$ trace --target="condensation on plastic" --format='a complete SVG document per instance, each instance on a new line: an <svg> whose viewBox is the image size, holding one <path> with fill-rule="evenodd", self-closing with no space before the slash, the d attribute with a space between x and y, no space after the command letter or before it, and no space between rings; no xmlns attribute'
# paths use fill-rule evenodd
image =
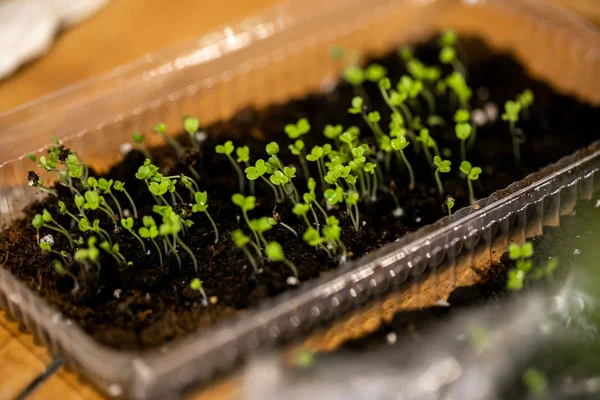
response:
<svg viewBox="0 0 600 400"><path fill-rule="evenodd" d="M563 90L594 103L600 103L600 33L570 13L539 0L436 1L382 0L291 1L219 32L153 54L118 69L105 76L70 87L0 116L0 135L4 145L0 160L0 228L21 215L24 206L36 198L35 191L22 184L30 165L25 153L41 154L53 135L62 139L100 172L121 160L120 146L129 140L132 130L147 132L159 121L165 121L174 132L180 126L182 114L199 115L204 123L226 118L245 106L270 104L325 88L334 81L339 69L327 56L334 43L367 54L380 54L410 40L418 40L441 29L452 28L463 34L479 35L500 49L512 50L532 72ZM600 186L600 151L598 144L477 203L481 209L467 208L352 263L325 278L304 283L301 289L281 295L256 309L168 345L168 352L150 351L143 353L121 352L100 345L18 281L6 270L0 267L0 304L38 336L53 354L59 355L107 394L142 399L165 399L177 397L190 383L209 380L216 372L228 370L250 352L285 338L296 337L389 290L401 287L406 278L445 266L470 265L491 260L494 254L503 252L511 240L520 241L541 231L544 225L557 225L560 214L570 212L579 198L589 198Z"/></svg>

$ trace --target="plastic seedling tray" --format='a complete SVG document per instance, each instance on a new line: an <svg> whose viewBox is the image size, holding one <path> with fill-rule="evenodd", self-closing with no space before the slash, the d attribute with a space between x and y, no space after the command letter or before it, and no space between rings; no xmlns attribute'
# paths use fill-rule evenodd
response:
<svg viewBox="0 0 600 400"><path fill-rule="evenodd" d="M22 183L30 162L23 155L32 152L40 154L51 136L57 136L97 170L104 171L121 159L120 146L127 141L132 130L149 131L158 120L175 126L183 114L201 115L204 124L227 117L243 107L265 105L328 87L338 74L335 65L325 60L333 43L349 47L366 54L381 54L408 40L415 40L449 27L463 34L478 35L500 49L510 49L530 71L562 90L596 104L600 102L600 34L578 18L541 0L489 0L485 2L382 0L291 1L216 33L155 53L100 77L66 89L0 116L0 133L4 150L0 158L0 227L8 225L37 195ZM600 147L597 143L477 203L347 265L324 278L304 283L300 290L286 293L250 311L166 346L168 351L153 350L141 353L118 351L102 346L14 278L8 271L0 267L0 304L38 336L53 354L59 355L108 395L144 399L167 399L177 397L192 383L206 381L220 371L228 371L249 353L285 339L303 336L306 332L390 291L401 290L409 277L488 262L506 250L509 243L540 233L545 225L558 224L560 215L571 211L578 199L590 197L600 186Z"/></svg>

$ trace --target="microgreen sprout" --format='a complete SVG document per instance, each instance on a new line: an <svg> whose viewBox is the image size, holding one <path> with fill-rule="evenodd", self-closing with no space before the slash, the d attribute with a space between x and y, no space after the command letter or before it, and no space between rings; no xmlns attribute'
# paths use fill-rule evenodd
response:
<svg viewBox="0 0 600 400"><path fill-rule="evenodd" d="M195 291L198 291L202 296L205 302L206 301L208 300L207 295L203 287L203 282L198 278L194 278L190 283L190 288Z"/></svg>
<svg viewBox="0 0 600 400"><path fill-rule="evenodd" d="M533 103L535 98L534 95L533 91L530 89L525 89L522 93L518 95L517 100L517 101L521 106L525 118L529 118L529 108Z"/></svg>
<svg viewBox="0 0 600 400"><path fill-rule="evenodd" d="M445 78L445 83L452 91L458 100L461 107L465 109L470 109L469 105L469 101L472 95L472 90L468 86L463 75L457 72L454 72Z"/></svg>
<svg viewBox="0 0 600 400"><path fill-rule="evenodd" d="M282 262L286 264L292 271L292 272L297 279L298 273L296 266L289 260L285 256L283 250L281 246L278 242L273 242L268 243L265 249L265 252L269 260L275 262Z"/></svg>
<svg viewBox="0 0 600 400"><path fill-rule="evenodd" d="M79 284L77 279L75 275L65 268L61 262L57 260L55 260L54 264L54 268L57 273L62 276L69 276L73 281L73 288L71 291L72 294L76 293L79 289Z"/></svg>
<svg viewBox="0 0 600 400"><path fill-rule="evenodd" d="M113 257L118 264L125 264L130 265L133 263L128 263L126 259L124 257L120 252L120 248L119 244L116 243L111 245L108 241L104 241L98 246L112 257Z"/></svg>
<svg viewBox="0 0 600 400"><path fill-rule="evenodd" d="M429 164L433 164L433 160L429 149L433 149L435 155L439 156L440 155L438 147L436 142L430 134L429 129L425 128L421 128L419 132L419 136L416 137L416 140L422 143L425 154Z"/></svg>
<svg viewBox="0 0 600 400"><path fill-rule="evenodd" d="M162 213L162 223L159 227L159 235L167 238L171 237L173 242L166 240L167 244L171 247L179 263L181 269L181 261L179 256L177 253L175 243L185 250L191 258L194 265L194 270L198 272L198 262L192 250L183 242L179 236L179 233L182 229L182 225L180 217L176 214L170 206L166 206L162 209L157 208L157 206L153 206L153 211Z"/></svg>
<svg viewBox="0 0 600 400"><path fill-rule="evenodd" d="M68 257L68 253L64 251L60 251L60 252L53 249L51 243L48 241L41 240L39 243L39 246L42 251L44 251L56 254L56 255L60 256L64 263L65 261L66 263L66 258Z"/></svg>
<svg viewBox="0 0 600 400"><path fill-rule="evenodd" d="M145 239L150 239L154 245L158 253L161 267L163 266L162 252L155 239L159 236L159 232L154 219L150 216L143 216L143 226L138 230L139 236Z"/></svg>
<svg viewBox="0 0 600 400"><path fill-rule="evenodd" d="M183 119L184 130L189 134L191 142L195 149L200 153L200 146L197 139L196 135L198 131L200 123L197 118L193 118L189 116L184 116Z"/></svg>
<svg viewBox="0 0 600 400"><path fill-rule="evenodd" d="M444 205L447 210L449 216L453 215L452 214L452 210L455 204L455 199L451 196L447 196L444 202Z"/></svg>
<svg viewBox="0 0 600 400"><path fill-rule="evenodd" d="M439 173L449 173L451 169L451 161L447 160L443 160L441 157L436 155L434 158L434 164L436 168L434 174L438 188L438 193L439 191L440 196L444 194L443 186L440 178Z"/></svg>
<svg viewBox="0 0 600 400"><path fill-rule="evenodd" d="M183 151L183 150L180 144L173 138L167 133L167 126L163 123L162 122L157 124L154 128L154 132L161 135L174 149L178 158L182 157Z"/></svg>
<svg viewBox="0 0 600 400"><path fill-rule="evenodd" d="M242 171L237 163L231 155L234 150L234 146L232 141L227 141L221 145L217 145L215 148L216 153L226 155L236 171L238 175L239 188L240 192L244 193L244 179Z"/></svg>
<svg viewBox="0 0 600 400"><path fill-rule="evenodd" d="M415 186L415 178L413 170L411 165L406 157L404 153L404 149L410 144L403 135L390 140L390 144L393 150L399 153L401 158L408 170L410 179L409 188L411 190L413 190Z"/></svg>
<svg viewBox="0 0 600 400"><path fill-rule="evenodd" d="M255 259L251 253L248 249L246 245L249 244L253 245L256 249L258 246L252 242L252 240L248 236L244 234L242 230L239 229L232 232L232 239L236 247L240 248L244 253L249 260L255 272L258 272L257 264Z"/></svg>
<svg viewBox="0 0 600 400"><path fill-rule="evenodd" d="M326 152L326 148L319 146L314 146L311 150L310 154L306 155L306 159L311 162L315 162L317 165L322 187L325 187L324 174L325 168L323 158ZM330 150L332 147L327 148Z"/></svg>
<svg viewBox="0 0 600 400"><path fill-rule="evenodd" d="M465 122L461 122L456 124L455 128L455 132L456 136L461 142L461 159L463 162L466 158L466 141L470 136L472 132L472 127L470 123Z"/></svg>
<svg viewBox="0 0 600 400"><path fill-rule="evenodd" d="M246 176L251 182L256 180L256 179L260 178L264 181L270 186L273 191L276 203L283 201L280 198L279 192L275 186L264 176L272 167L262 159L258 159L254 166L250 166L245 169Z"/></svg>
<svg viewBox="0 0 600 400"><path fill-rule="evenodd" d="M98 249L95 245L97 242L97 238L94 236L90 236L87 241L88 249L81 247L74 253L74 260L84 264L89 271L90 263L96 266L99 272L101 266L98 260L100 253Z"/></svg>
<svg viewBox="0 0 600 400"><path fill-rule="evenodd" d="M146 146L145 145L145 135L137 131L136 131L132 133L132 141L137 144L140 148L142 153L143 153L146 158L151 159L151 156Z"/></svg>
<svg viewBox="0 0 600 400"><path fill-rule="evenodd" d="M476 202L473 188L472 182L478 179L482 171L481 167L472 166L470 162L466 161L463 161L460 166L460 171L464 173L466 176L469 192L470 203L472 204Z"/></svg>
<svg viewBox="0 0 600 400"><path fill-rule="evenodd" d="M508 253L510 259L516 262L516 267L508 271L508 277L507 288L510 290L517 291L522 289L525 278L527 274L531 269L532 265L531 258L533 255L533 246L531 242L526 242L522 245L514 244L514 243L509 246Z"/></svg>
<svg viewBox="0 0 600 400"><path fill-rule="evenodd" d="M132 218L128 217L120 220L121 226L133 235L140 243L144 252L146 251L145 243L144 242L140 236L138 236L133 229L134 222Z"/></svg>
<svg viewBox="0 0 600 400"><path fill-rule="evenodd" d="M32 220L32 224L36 229L40 229L43 227L60 233L65 236L68 240L71 247L74 248L74 242L71 236L68 231L56 222L48 211L45 208L41 214L36 214Z"/></svg>
<svg viewBox="0 0 600 400"><path fill-rule="evenodd" d="M519 142L519 136L516 129L515 125L519 120L519 114L521 111L521 103L515 101L509 100L504 105L504 112L502 115L502 121L508 121L510 128L510 132L512 137L513 147L513 154L515 158L515 162L517 165L521 164L521 145Z"/></svg>
<svg viewBox="0 0 600 400"><path fill-rule="evenodd" d="M248 217L247 212L254 209L255 207L256 198L253 196L248 196L246 197L240 193L232 194L232 202L239 207L242 211L243 216L248 226L252 231L254 235L256 243L260 243L258 232L255 231ZM261 249L257 248L259 255L262 255L260 250Z"/></svg>
<svg viewBox="0 0 600 400"><path fill-rule="evenodd" d="M136 219L138 218L138 214L137 209L134 202L132 198L125 188L124 185L125 185L122 181L116 180L115 179L113 186L113 188L117 191L122 192L126 196L130 203L132 207L134 214L134 218Z"/></svg>
<svg viewBox="0 0 600 400"><path fill-rule="evenodd" d="M192 212L204 212L211 223L213 227L215 234L215 243L218 242L219 236L218 229L215 222L208 211L207 196L207 191L201 192L196 192L194 197L195 203L192 207Z"/></svg>

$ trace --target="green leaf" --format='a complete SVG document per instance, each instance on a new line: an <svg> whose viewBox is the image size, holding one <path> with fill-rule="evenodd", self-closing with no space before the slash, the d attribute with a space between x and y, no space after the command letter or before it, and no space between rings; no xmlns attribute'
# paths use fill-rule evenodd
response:
<svg viewBox="0 0 600 400"><path fill-rule="evenodd" d="M440 38L439 42L441 46L451 46L455 45L458 39L457 34L455 31L451 30L446 30L442 35Z"/></svg>
<svg viewBox="0 0 600 400"><path fill-rule="evenodd" d="M356 205L357 204L359 199L359 195L357 192L353 191L349 191L346 196L346 200L348 204L352 205Z"/></svg>
<svg viewBox="0 0 600 400"><path fill-rule="evenodd" d="M132 133L132 139L134 143L140 144L144 142L144 135L137 131Z"/></svg>
<svg viewBox="0 0 600 400"><path fill-rule="evenodd" d="M349 83L354 86L358 86L362 84L365 80L365 76L364 72L361 67L355 66L349 66L344 69L343 74L344 79Z"/></svg>
<svg viewBox="0 0 600 400"><path fill-rule="evenodd" d="M468 176L472 168L472 167L471 163L467 161L463 161L460 166L459 168L461 172L462 172Z"/></svg>
<svg viewBox="0 0 600 400"><path fill-rule="evenodd" d="M154 126L154 132L164 134L167 132L167 126L162 122L161 122Z"/></svg>
<svg viewBox="0 0 600 400"><path fill-rule="evenodd" d="M296 203L293 208L292 211L295 215L299 216L306 215L310 208L310 205L305 203Z"/></svg>
<svg viewBox="0 0 600 400"><path fill-rule="evenodd" d="M308 244L311 246L317 246L322 243L322 239L320 236L319 231L314 228L311 227L306 230L303 235L303 240Z"/></svg>
<svg viewBox="0 0 600 400"><path fill-rule="evenodd" d="M448 46L444 47L443 47L439 54L439 59L442 64L450 64L456 60L456 51L453 47Z"/></svg>
<svg viewBox="0 0 600 400"><path fill-rule="evenodd" d="M81 195L75 195L74 198L74 202L78 208L81 208L85 203L85 198Z"/></svg>
<svg viewBox="0 0 600 400"><path fill-rule="evenodd" d="M323 156L324 152L323 148L320 146L314 146L311 150L310 154L307 155L306 158L309 161L314 162L321 158Z"/></svg>
<svg viewBox="0 0 600 400"><path fill-rule="evenodd" d="M382 78L378 83L380 90L386 91L391 89L391 82L389 78Z"/></svg>
<svg viewBox="0 0 600 400"><path fill-rule="evenodd" d="M192 290L201 291L202 291L202 283L203 283L200 279L196 278L194 278L190 283L190 287Z"/></svg>
<svg viewBox="0 0 600 400"><path fill-rule="evenodd" d="M479 167L473 167L469 173L468 175L468 179L471 180L477 180L482 172L482 169Z"/></svg>
<svg viewBox="0 0 600 400"><path fill-rule="evenodd" d="M282 248L280 244L276 242L269 242L265 248L265 252L267 256L268 259L275 262L282 261L285 259L284 253Z"/></svg>
<svg viewBox="0 0 600 400"><path fill-rule="evenodd" d="M522 290L525 277L525 273L522 271L516 269L512 269L508 271L508 276L507 289L515 291L517 291Z"/></svg>
<svg viewBox="0 0 600 400"><path fill-rule="evenodd" d="M399 136L399 137L392 139L390 142L392 149L396 151L401 151L405 149L410 143L408 142L404 136Z"/></svg>
<svg viewBox="0 0 600 400"><path fill-rule="evenodd" d="M534 252L533 245L531 242L525 242L521 247L521 256L524 258L528 258L532 257Z"/></svg>
<svg viewBox="0 0 600 400"><path fill-rule="evenodd" d="M152 217L153 216L143 216L143 225L146 227L151 227L157 225Z"/></svg>
<svg viewBox="0 0 600 400"><path fill-rule="evenodd" d="M271 142L266 145L266 151L268 155L273 156L278 154L280 149L278 144L275 142Z"/></svg>
<svg viewBox="0 0 600 400"><path fill-rule="evenodd" d="M289 178L287 176L283 175L285 174L281 171L278 170L274 172L274 174L269 177L269 179L273 184L278 186L283 185L289 182Z"/></svg>
<svg viewBox="0 0 600 400"><path fill-rule="evenodd" d="M44 209L42 213L42 218L44 222L48 223L53 221L53 219L50 213L45 209Z"/></svg>
<svg viewBox="0 0 600 400"><path fill-rule="evenodd" d="M334 189L330 188L329 188L324 192L324 196L328 204L333 205L334 205L343 201L343 189L339 186Z"/></svg>
<svg viewBox="0 0 600 400"><path fill-rule="evenodd" d="M471 134L472 130L472 126L468 123L458 123L455 127L455 132L458 139L462 140L466 140Z"/></svg>
<svg viewBox="0 0 600 400"><path fill-rule="evenodd" d="M387 74L387 69L383 66L379 64L373 63L368 66L364 72L364 78L369 81L376 83L383 79Z"/></svg>
<svg viewBox="0 0 600 400"><path fill-rule="evenodd" d="M113 184L113 180L112 179L108 180L104 178L100 178L98 181L98 187L103 191L108 193L110 190Z"/></svg>
<svg viewBox="0 0 600 400"><path fill-rule="evenodd" d="M248 146L241 146L236 149L237 162L239 163L244 162L244 163L249 161L249 157L250 151Z"/></svg>
<svg viewBox="0 0 600 400"><path fill-rule="evenodd" d="M216 153L220 154L229 155L234 151L234 146L232 142L233 141L227 141L222 145L217 145L215 148Z"/></svg>
<svg viewBox="0 0 600 400"><path fill-rule="evenodd" d="M457 123L461 123L468 122L470 119L470 115L468 111L464 109L461 108L456 111L454 115L454 121Z"/></svg>
<svg viewBox="0 0 600 400"><path fill-rule="evenodd" d="M363 97L356 96L352 99L351 104L351 108L348 109L348 112L352 114L359 114L363 112L363 106L364 102L362 98Z"/></svg>
<svg viewBox="0 0 600 400"><path fill-rule="evenodd" d="M35 228L39 229L43 226L44 222L41 214L36 214L32 220L32 224Z"/></svg>
<svg viewBox="0 0 600 400"><path fill-rule="evenodd" d="M328 124L329 125L326 125L323 132L325 136L329 139L335 139L342 133L343 129L342 125L337 125L333 126Z"/></svg>
<svg viewBox="0 0 600 400"><path fill-rule="evenodd" d="M502 115L502 119L508 121L512 122L516 122L519 120L519 116L521 109L522 108L520 103L513 101L508 100L505 104L505 111Z"/></svg>
<svg viewBox="0 0 600 400"><path fill-rule="evenodd" d="M509 258L512 260L517 260L521 258L522 256L521 248L519 245L515 244L510 244L509 247L508 251L509 253Z"/></svg>
<svg viewBox="0 0 600 400"><path fill-rule="evenodd" d="M132 228L134 224L133 218L129 217L120 220L122 227L128 230L132 229Z"/></svg>
<svg viewBox="0 0 600 400"><path fill-rule="evenodd" d="M296 177L296 168L294 167L284 167L283 170L283 174L290 179L291 182L292 178Z"/></svg>
<svg viewBox="0 0 600 400"><path fill-rule="evenodd" d="M367 115L367 120L372 123L378 123L381 119L379 112L375 111L371 112L370 111Z"/></svg>
<svg viewBox="0 0 600 400"><path fill-rule="evenodd" d="M244 231L237 229L239 230L234 230L232 233L232 239L234 243L237 247L242 247L247 244L250 240L251 239L242 232Z"/></svg>
<svg viewBox="0 0 600 400"><path fill-rule="evenodd" d="M527 108L533 104L534 100L534 94L530 89L526 89L518 96L517 100L519 104L520 104L522 108Z"/></svg>
<svg viewBox="0 0 600 400"><path fill-rule="evenodd" d="M49 243L45 242L39 242L39 246L41 250L46 251L50 251L51 249L51 245Z"/></svg>
<svg viewBox="0 0 600 400"><path fill-rule="evenodd" d="M89 220L88 220L85 218L81 218L78 225L79 230L83 232L88 232L86 231L90 230L90 225Z"/></svg>
<svg viewBox="0 0 600 400"><path fill-rule="evenodd" d="M196 192L195 195L195 201L197 204L204 205L207 203L207 192L205 191L201 192Z"/></svg>
<svg viewBox="0 0 600 400"><path fill-rule="evenodd" d="M188 134L193 135L198 131L200 122L197 118L188 117L184 117L183 121L184 127L185 130Z"/></svg>

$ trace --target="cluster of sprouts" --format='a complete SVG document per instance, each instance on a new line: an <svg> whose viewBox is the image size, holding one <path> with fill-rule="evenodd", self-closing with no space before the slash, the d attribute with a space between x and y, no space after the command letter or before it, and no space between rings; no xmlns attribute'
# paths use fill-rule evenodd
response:
<svg viewBox="0 0 600 400"><path fill-rule="evenodd" d="M418 59L409 47L401 49L399 55L408 72L394 80L383 65L371 64L363 68L354 59L345 65L342 76L354 89L354 96L348 106L349 126L327 124L317 133L306 118L291 121L283 129L288 141L267 143L262 153L252 155L248 146L237 146L229 140L214 147L216 154L226 158L237 175L237 191L230 199L239 210L239 226L228 234L258 274L266 261L282 263L298 278L298 269L269 231L278 225L314 249L341 263L346 260L347 250L342 239L342 226L359 233L365 222L360 212L367 204L377 202L381 195L391 196L399 209L396 189L401 186L412 192L420 183L414 164L420 156L430 167L426 173L435 180L439 197L445 211L450 215L455 202L452 196L445 197L444 177L455 169L447 152L441 152L433 131L440 126L453 127L460 156L460 165L455 172L465 179L471 204L476 201L473 182L479 179L482 169L468 160L476 140L477 130L471 119L470 100L473 92L467 83L466 61L456 34L448 30L439 40L439 65L429 65ZM163 136L173 148L186 173L167 176L154 164L142 133L134 132L131 138L146 157L135 174L153 200L152 214L141 215L122 181L91 177L89 167L73 152L56 140L46 156L30 157L41 168L56 176L58 183L54 188L46 187L42 178L33 172L29 174L29 184L57 198L59 213L78 229L77 235L63 226L46 210L33 218L33 225L39 230L48 230L65 237L69 245L57 251L49 242L40 242L41 250L57 256L56 270L59 274L74 277L65 265L74 261L88 269L101 270L100 256L104 255L126 269L136 261L125 259L115 238L114 232L124 232L132 237L144 253L155 252L162 266L170 255L182 268L181 251L188 254L197 273L199 264L194 251L186 242L186 237L195 227L191 217L197 213L213 232L215 242L221 240L218 227L210 213L208 193L200 189L200 177L194 165L202 154L199 138L199 119L184 115L183 126L191 145L188 151L168 133L164 122L155 126L154 133ZM509 121L516 162L520 161L519 144L515 125L533 102L533 93L527 89L517 99L506 103L503 119ZM257 203L288 208L298 221L284 221L277 212L261 216L257 211ZM436 94L448 96L454 106L449 122L437 114ZM190 281L190 287L206 298L201 279ZM367 84L376 89L381 101L377 103L367 95ZM344 52L338 48L333 54L338 61L344 59ZM259 200L256 196L260 189L271 194ZM66 190L57 191L58 186L65 187L70 195L65 197ZM380 110L373 107L375 103L384 105Z"/></svg>

